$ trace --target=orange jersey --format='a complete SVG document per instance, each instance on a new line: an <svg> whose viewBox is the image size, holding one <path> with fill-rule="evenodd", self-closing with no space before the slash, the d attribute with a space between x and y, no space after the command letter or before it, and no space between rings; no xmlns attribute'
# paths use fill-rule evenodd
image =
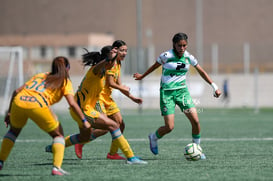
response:
<svg viewBox="0 0 273 181"><path fill-rule="evenodd" d="M47 107L56 103L59 102L64 95L70 95L68 94L74 95L72 84L70 80L68 79L60 89L49 89L45 88L45 80L48 74L49 73L41 73L34 76L31 79L25 83L25 86L22 91L19 92L14 99L14 103L18 106L24 108L38 108Z"/></svg>

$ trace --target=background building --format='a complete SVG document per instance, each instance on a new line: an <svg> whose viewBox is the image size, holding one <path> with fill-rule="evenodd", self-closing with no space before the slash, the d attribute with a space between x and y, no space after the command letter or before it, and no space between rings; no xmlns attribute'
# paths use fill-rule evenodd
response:
<svg viewBox="0 0 273 181"><path fill-rule="evenodd" d="M219 72L223 73L240 72L244 70L243 61L244 44L249 44L250 54L250 72L258 66L262 72L273 71L272 51L273 43L272 28L273 30L273 0L267 0L171 0L167 1L163 0L142 0L142 43L144 48L153 47L153 57L158 56L159 53L171 47L171 39L173 35L178 32L186 32L189 36L189 50L197 56L197 44L201 41L203 50L201 55L202 59L198 58L209 71L212 71L212 48L214 44L218 46ZM137 45L137 24L136 20L137 8L137 0L80 0L76 1L70 0L45 0L41 1L31 0L0 0L0 45L17 45L23 42L7 42L2 39L6 36L29 36L38 35L42 41L43 37L54 36L59 37L94 33L111 35L116 39L122 39L126 41L130 48L134 49ZM77 40L73 39L69 39L63 43L69 46L79 46ZM199 27L201 27L201 40L197 33ZM201 15L202 21L197 19ZM142 64L148 64L145 60ZM134 71L130 66L129 70ZM36 42L33 46L38 46ZM135 61L133 59L127 62Z"/></svg>
<svg viewBox="0 0 273 181"><path fill-rule="evenodd" d="M75 0L45 0L41 1L33 0L0 0L0 46L22 46L24 50L24 70L25 74L48 69L48 65L54 56L59 55L69 56L72 66L72 76L80 78L84 72L79 60L85 46L91 51L98 50L104 45L110 44L117 39L122 39L128 44L129 52L123 67L123 74L128 75L128 82L132 82L131 75L137 71L142 72L151 64L160 53L172 47L171 39L176 32L186 32L189 37L189 45L188 50L197 57L201 65L218 80L220 85L224 79L229 78L231 83L231 95L241 97L237 87L244 83L245 88L251 86L251 92L238 103L238 98L231 99L231 105L237 106L248 105L253 105L254 87L251 82L253 78L252 74L257 70L264 74L270 74L273 70L273 38L272 34L273 24L273 0L267 0L158 0ZM259 85L267 90L262 91L267 102L262 105L269 106L273 105L273 101L266 98L271 87L264 81L260 81L266 85ZM208 100L201 100L204 94L196 94L204 104L217 105L213 102L207 104ZM139 12L141 16L141 26L138 26L137 16ZM237 81L238 76L246 76L248 79L238 79L245 82ZM138 56L140 43L142 56ZM0 63L3 72L8 70ZM206 85L202 92L208 92ZM136 8L141 1L141 9ZM160 75L159 71L153 75ZM138 34L142 37L140 42ZM193 76L195 71L190 71ZM0 60L4 57L0 55Z"/></svg>

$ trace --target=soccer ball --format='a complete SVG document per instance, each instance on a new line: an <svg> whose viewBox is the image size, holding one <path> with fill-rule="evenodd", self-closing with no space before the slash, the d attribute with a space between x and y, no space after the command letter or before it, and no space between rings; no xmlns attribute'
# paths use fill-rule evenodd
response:
<svg viewBox="0 0 273 181"><path fill-rule="evenodd" d="M192 161L196 161L200 159L201 157L202 152L202 148L200 147L201 146L195 143L191 143L187 145L186 146L184 150L184 155L187 160Z"/></svg>

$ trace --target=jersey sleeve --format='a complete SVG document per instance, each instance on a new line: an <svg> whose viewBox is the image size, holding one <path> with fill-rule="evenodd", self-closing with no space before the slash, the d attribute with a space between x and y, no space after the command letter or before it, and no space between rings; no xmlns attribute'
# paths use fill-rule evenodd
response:
<svg viewBox="0 0 273 181"><path fill-rule="evenodd" d="M109 70L106 70L105 75L108 76L115 76L113 77L119 76L120 72L120 63L118 63L116 62L114 66Z"/></svg>
<svg viewBox="0 0 273 181"><path fill-rule="evenodd" d="M167 59L167 52L163 52L165 53L161 53L159 57L158 57L156 61L160 64L161 64L161 65L166 63Z"/></svg>
<svg viewBox="0 0 273 181"><path fill-rule="evenodd" d="M109 76L114 75L115 75L115 70L111 69L110 70L106 70L106 71L105 75L109 75L107 76L111 75Z"/></svg>
<svg viewBox="0 0 273 181"><path fill-rule="evenodd" d="M192 66L196 66L198 63L197 59L192 55L189 56L190 62L190 63Z"/></svg>
<svg viewBox="0 0 273 181"><path fill-rule="evenodd" d="M72 83L70 79L67 79L67 82L64 88L64 94L62 95L70 95L68 94L73 95L74 95L74 93Z"/></svg>

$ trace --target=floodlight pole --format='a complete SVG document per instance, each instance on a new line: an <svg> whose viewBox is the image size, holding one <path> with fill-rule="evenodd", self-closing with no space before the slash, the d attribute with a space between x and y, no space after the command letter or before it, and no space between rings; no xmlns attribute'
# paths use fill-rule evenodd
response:
<svg viewBox="0 0 273 181"><path fill-rule="evenodd" d="M244 43L244 72L245 74L249 74L250 70L249 72L250 68L250 47L249 43Z"/></svg>
<svg viewBox="0 0 273 181"><path fill-rule="evenodd" d="M204 63L203 62L203 10L203 6L202 4L203 0L197 0L195 1L196 3L196 48L197 58L200 64Z"/></svg>
<svg viewBox="0 0 273 181"><path fill-rule="evenodd" d="M140 72L141 70L140 66L142 62L143 59L142 54L142 0L137 0L136 3L136 8L137 28L137 71ZM139 97L142 98L142 80L139 80ZM139 113L142 113L142 104L140 104L138 109Z"/></svg>
<svg viewBox="0 0 273 181"><path fill-rule="evenodd" d="M255 68L254 71L254 113L259 113L259 100L258 102L259 98L259 89L258 91L259 86L258 88L259 82L259 68Z"/></svg>
<svg viewBox="0 0 273 181"><path fill-rule="evenodd" d="M212 71L213 75L217 75L218 73L218 60L219 62L218 57L218 45L217 43L213 43L212 46Z"/></svg>

